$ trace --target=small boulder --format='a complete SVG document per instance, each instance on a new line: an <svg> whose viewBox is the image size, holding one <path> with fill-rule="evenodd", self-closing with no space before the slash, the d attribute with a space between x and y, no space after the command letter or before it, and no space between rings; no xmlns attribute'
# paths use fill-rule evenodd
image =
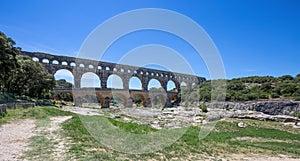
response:
<svg viewBox="0 0 300 161"><path fill-rule="evenodd" d="M242 122L239 122L238 125L238 127L243 128L247 127L248 126L244 123Z"/></svg>

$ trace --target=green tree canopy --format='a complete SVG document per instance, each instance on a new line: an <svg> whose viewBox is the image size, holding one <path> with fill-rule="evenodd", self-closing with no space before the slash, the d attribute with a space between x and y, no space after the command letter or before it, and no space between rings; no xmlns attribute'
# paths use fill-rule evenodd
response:
<svg viewBox="0 0 300 161"><path fill-rule="evenodd" d="M18 65L17 62L16 56L20 51L21 49L17 47L13 46L15 45L15 43L12 39L7 37L4 33L0 31L0 74L1 72L0 79L0 91L3 92L7 92L8 88L6 87L9 87L13 78L15 74L15 71Z"/></svg>

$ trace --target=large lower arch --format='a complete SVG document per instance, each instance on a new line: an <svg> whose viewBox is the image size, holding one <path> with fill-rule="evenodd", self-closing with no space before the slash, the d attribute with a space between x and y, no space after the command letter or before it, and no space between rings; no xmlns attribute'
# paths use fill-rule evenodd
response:
<svg viewBox="0 0 300 161"><path fill-rule="evenodd" d="M141 80L137 77L133 76L129 81L129 89L140 90L142 90L142 85Z"/></svg>
<svg viewBox="0 0 300 161"><path fill-rule="evenodd" d="M61 80L62 82L63 83L64 81L65 79L65 82L69 82L70 83L73 85L74 85L74 77L72 73L73 72L68 71L70 70L63 69L59 69L61 70L57 70L54 75L54 77L56 81ZM73 87L69 87L69 85L66 84L68 83L64 83L66 85L67 85L65 88L71 88ZM64 85L62 83L63 87Z"/></svg>
<svg viewBox="0 0 300 161"><path fill-rule="evenodd" d="M80 85L81 83L81 87L94 87L99 88L101 87L101 83L99 78L95 73L91 72L86 72L88 73L84 73L81 78Z"/></svg>
<svg viewBox="0 0 300 161"><path fill-rule="evenodd" d="M161 90L162 89L162 85L161 84L157 79L154 78L152 79L148 82L148 88L146 89L151 90Z"/></svg>
<svg viewBox="0 0 300 161"><path fill-rule="evenodd" d="M121 78L121 77L115 74L113 74L109 76L107 82L107 88L118 89L122 89L124 88L122 79Z"/></svg>
<svg viewBox="0 0 300 161"><path fill-rule="evenodd" d="M162 94L154 94L150 96L151 106L151 107L156 108L161 108L165 107L168 101L167 99L168 99L166 95Z"/></svg>
<svg viewBox="0 0 300 161"><path fill-rule="evenodd" d="M147 98L148 97L142 94L132 94L132 103L135 104L136 107L147 107L148 105Z"/></svg>
<svg viewBox="0 0 300 161"><path fill-rule="evenodd" d="M175 81L169 80L167 84L167 91L177 92L178 91L174 82Z"/></svg>
<svg viewBox="0 0 300 161"><path fill-rule="evenodd" d="M122 95L124 94L116 93L112 93L111 102L113 106L121 107L125 107L127 103L127 99L126 96Z"/></svg>

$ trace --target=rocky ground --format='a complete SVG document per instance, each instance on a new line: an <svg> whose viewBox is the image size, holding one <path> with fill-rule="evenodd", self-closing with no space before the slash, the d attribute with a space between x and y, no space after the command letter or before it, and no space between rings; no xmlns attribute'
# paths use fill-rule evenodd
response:
<svg viewBox="0 0 300 161"><path fill-rule="evenodd" d="M168 129L184 127L191 126L198 126L207 123L211 121L216 121L225 118L255 119L258 120L268 120L292 123L292 126L296 121L300 122L299 119L295 117L286 115L270 115L255 111L247 110L226 109L214 108L209 108L207 113L203 112L200 108L196 107L181 107L181 106L170 108L163 108L165 109L157 108L124 108L112 107L108 109L93 108L89 108L73 107L67 106L63 108L66 109L65 110L84 115L98 115L113 118L117 118L126 122L132 122L143 125L148 125L154 128L159 129L164 128ZM295 128L300 128L300 123L298 125L294 125Z"/></svg>

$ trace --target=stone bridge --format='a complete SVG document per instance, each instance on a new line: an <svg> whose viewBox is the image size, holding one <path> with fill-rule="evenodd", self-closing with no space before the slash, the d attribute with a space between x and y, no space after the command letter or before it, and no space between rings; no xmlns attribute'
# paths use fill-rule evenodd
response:
<svg viewBox="0 0 300 161"><path fill-rule="evenodd" d="M90 94L95 94L103 108L104 107L109 107L109 103L115 94L120 95L123 100L123 104L126 106L132 106L132 99L135 95L139 95L142 98L144 106L151 106L151 99L155 96L161 96L165 103L165 107L171 105L171 100L179 102L178 95L181 91L181 83L185 82L187 88L191 90L193 84L199 84L205 80L205 78L192 75L167 71L153 69L119 64L86 59L65 56L61 56L37 52L22 52L22 54L31 57L35 61L37 61L43 64L48 72L53 75L58 71L62 69L68 70L73 74L74 80L74 84L73 89L55 89L55 93L64 92L68 92L73 95L76 105L81 105L83 97ZM96 74L100 80L99 88L81 88L81 79L84 74L90 72ZM115 89L107 88L107 81L110 75L115 75L120 77L123 85L123 89ZM140 81L142 86L142 90L135 90L129 89L129 82L132 77L137 77ZM149 91L148 86L151 79L157 80L161 85L161 90L154 92ZM175 83L175 90L171 91L167 91L167 85L170 80Z"/></svg>

